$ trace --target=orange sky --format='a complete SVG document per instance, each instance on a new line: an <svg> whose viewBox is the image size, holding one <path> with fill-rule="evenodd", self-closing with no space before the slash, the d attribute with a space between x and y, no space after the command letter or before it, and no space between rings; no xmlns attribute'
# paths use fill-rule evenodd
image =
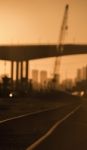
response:
<svg viewBox="0 0 87 150"><path fill-rule="evenodd" d="M4 1L0 1L0 43L3 44L12 44L41 43L57 43L60 28L62 19L63 18L64 10L66 4L68 1L70 8L69 6L69 11L68 26L69 26L67 38L67 42L70 43L87 43L87 18L86 20L87 12L87 1L85 0L2 0Z"/></svg>
<svg viewBox="0 0 87 150"><path fill-rule="evenodd" d="M64 12L64 11L66 3L69 3L68 26L69 26L67 35L66 36L66 43L86 43L87 45L87 18L86 20L87 12L87 1L85 0L34 0L3 0L1 1L0 2L0 43L1 45L6 44L29 44L33 43L40 44L53 44L58 44L59 30L60 32L61 22L63 18ZM66 76L75 76L75 69L73 68L77 68L86 64L87 60L87 55L83 56L84 57L64 57L66 58L62 59L61 72L63 78ZM44 62L47 62L42 64L45 64L42 66L48 66L49 63L53 63L55 61L49 60ZM36 61L31 64L31 68L35 68L33 67L37 65ZM7 62L6 69L8 73L10 65ZM5 72L3 66L3 72L1 68L0 71L1 73ZM2 61L1 65L4 66ZM39 68L41 68L41 65L39 65ZM66 67L68 71L65 70ZM69 66L71 66L71 70Z"/></svg>

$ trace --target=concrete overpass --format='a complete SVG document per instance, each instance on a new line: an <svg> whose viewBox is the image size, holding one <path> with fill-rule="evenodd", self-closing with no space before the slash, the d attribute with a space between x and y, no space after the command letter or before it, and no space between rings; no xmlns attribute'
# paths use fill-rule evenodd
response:
<svg viewBox="0 0 87 150"><path fill-rule="evenodd" d="M19 77L19 71L20 73L20 79L24 78L23 77L23 70L25 70L25 77L28 81L29 73L29 65L28 61L32 59L44 58L48 57L59 56L74 55L79 54L87 54L87 45L64 45L62 54L59 52L57 52L57 48L56 45L23 45L19 46L0 46L0 60L10 60L11 62L11 78L13 83L13 76L15 72L16 74L16 80L18 83ZM16 73L14 70L14 63L16 60ZM23 69L23 61L25 61L25 63L26 69Z"/></svg>
<svg viewBox="0 0 87 150"><path fill-rule="evenodd" d="M56 47L56 45L28 45L12 46L0 46L0 59L3 60L12 60L19 61L28 60L40 58L49 57L58 56L56 55L60 56L61 54L61 56L80 54L87 54L87 45L73 45L69 44L71 45L64 45L64 49L62 54L59 52L57 52Z"/></svg>

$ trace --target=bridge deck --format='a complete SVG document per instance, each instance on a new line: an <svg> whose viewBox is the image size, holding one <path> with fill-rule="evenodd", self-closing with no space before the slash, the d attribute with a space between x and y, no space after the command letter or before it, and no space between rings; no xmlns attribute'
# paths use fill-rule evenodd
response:
<svg viewBox="0 0 87 150"><path fill-rule="evenodd" d="M64 45L62 55L61 53L57 51L57 49L56 45L22 45L16 46L18 45L12 46L0 46L0 59L3 60L27 60L41 58L49 57L58 56L56 55L61 56L69 55L78 54L87 54L87 45L78 45L66 44L68 45Z"/></svg>

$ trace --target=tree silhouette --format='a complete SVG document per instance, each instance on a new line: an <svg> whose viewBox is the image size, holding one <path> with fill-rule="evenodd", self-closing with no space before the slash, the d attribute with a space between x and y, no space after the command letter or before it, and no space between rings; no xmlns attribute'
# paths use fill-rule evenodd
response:
<svg viewBox="0 0 87 150"><path fill-rule="evenodd" d="M2 96L8 96L10 91L10 81L11 81L9 77L5 75L2 77Z"/></svg>

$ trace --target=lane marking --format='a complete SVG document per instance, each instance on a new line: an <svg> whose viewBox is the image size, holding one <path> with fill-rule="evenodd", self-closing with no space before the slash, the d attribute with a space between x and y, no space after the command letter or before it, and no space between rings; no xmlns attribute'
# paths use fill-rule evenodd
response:
<svg viewBox="0 0 87 150"><path fill-rule="evenodd" d="M43 110L39 110L35 112L27 113L26 114L14 117L13 117L6 119L0 121L0 124L13 120L18 119L20 118L29 116L38 114L43 112L47 112L53 110L55 110L65 105L61 105L61 106L58 107L58 106L54 108L45 109Z"/></svg>
<svg viewBox="0 0 87 150"><path fill-rule="evenodd" d="M47 132L48 133L45 133L42 137L37 140L26 149L27 150L33 150L41 143L48 137L52 134L55 129L63 122L73 114L81 107L81 104L78 106L64 117L55 123Z"/></svg>

